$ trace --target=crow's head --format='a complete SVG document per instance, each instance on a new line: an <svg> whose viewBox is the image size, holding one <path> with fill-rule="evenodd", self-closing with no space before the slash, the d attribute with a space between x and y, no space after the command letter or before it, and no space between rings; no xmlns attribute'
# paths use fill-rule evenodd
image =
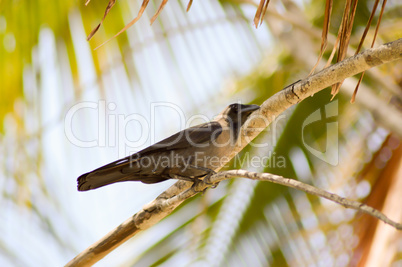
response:
<svg viewBox="0 0 402 267"><path fill-rule="evenodd" d="M254 111L259 109L260 107L257 105L245 105L237 103L235 103L230 105L220 114L227 120L232 124L235 124L240 126L244 124L250 114Z"/></svg>
<svg viewBox="0 0 402 267"><path fill-rule="evenodd" d="M226 120L228 122L229 126L232 130L232 137L236 140L237 140L238 134L240 128L245 122L249 116L252 112L261 108L257 105L245 105L237 103L235 103L230 105L223 110L218 117L218 118L222 119L222 118Z"/></svg>

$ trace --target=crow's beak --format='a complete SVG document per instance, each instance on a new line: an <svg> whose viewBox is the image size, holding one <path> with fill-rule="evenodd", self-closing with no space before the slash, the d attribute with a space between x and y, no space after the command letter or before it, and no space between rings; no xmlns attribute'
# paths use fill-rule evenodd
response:
<svg viewBox="0 0 402 267"><path fill-rule="evenodd" d="M241 108L241 113L244 114L249 114L256 110L257 110L261 107L257 105L252 104L254 105L243 105L245 106Z"/></svg>

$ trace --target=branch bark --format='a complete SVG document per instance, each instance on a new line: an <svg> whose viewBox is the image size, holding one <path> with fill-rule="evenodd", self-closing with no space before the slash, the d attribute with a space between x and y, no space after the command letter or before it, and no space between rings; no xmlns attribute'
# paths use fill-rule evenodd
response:
<svg viewBox="0 0 402 267"><path fill-rule="evenodd" d="M383 45L377 48L369 49L352 57L348 58L317 73L291 86L285 88L268 99L262 104L260 109L253 114L241 129L241 136L235 149L229 157L232 158L237 154L275 119L278 115L293 105L338 82L376 66L402 58L402 39L397 40ZM139 211L105 236L72 259L66 266L88 266L93 265L117 247L141 231L150 227L168 215L185 200L195 195L208 187L205 183L201 183L191 188L192 182L178 181L150 203L146 205ZM374 216L400 229L401 225L393 222L377 211L360 203L352 201L346 202L338 196L324 191L321 196L334 201L348 208L354 208ZM225 175L236 173L236 176L241 176L239 170L219 173L210 178L217 179ZM296 180L289 179L287 185L299 189L295 184ZM268 174L261 174L264 179L268 180L275 176ZM312 187L308 193L317 193L318 188ZM278 179L270 181L279 183ZM259 176L255 175L255 180Z"/></svg>
<svg viewBox="0 0 402 267"><path fill-rule="evenodd" d="M300 181L268 173L262 173L250 172L243 170L233 170L229 171L221 172L211 177L212 182L218 182L227 179L237 177L249 178L249 179L261 181L267 181L286 186L303 191L310 194L324 198L339 204L346 208L350 208L370 215L394 227L399 230L402 230L402 224L395 222L389 218L379 211L371 207L357 201L349 200L340 196L301 182Z"/></svg>

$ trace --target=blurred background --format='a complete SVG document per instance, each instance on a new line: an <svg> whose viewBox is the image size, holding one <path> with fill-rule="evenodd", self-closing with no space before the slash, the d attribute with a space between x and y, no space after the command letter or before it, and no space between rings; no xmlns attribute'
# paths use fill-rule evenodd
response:
<svg viewBox="0 0 402 267"><path fill-rule="evenodd" d="M315 64L319 53L325 5L324 1L284 0L271 1L263 23L256 30L253 23L258 1L225 0L196 0L186 14L187 1L169 1L151 27L149 21L161 2L151 0L141 19L124 33L98 49L93 49L113 36L137 15L141 1L118 1L90 43L85 38L103 17L107 2L92 0L86 8L83 1L0 1L0 266L61 266L136 212L170 186L174 181L150 185L138 183L119 183L88 192L77 192L75 178L84 173L137 151L188 126L210 120L229 104L236 102L260 104L283 87L307 76ZM97 266L345 266L402 266L402 233L370 217L296 190L265 182L249 181L241 178L229 180L186 202L161 222L131 239L99 262ZM240 155L266 157L265 165L252 166L246 161L232 163L228 168L240 168L261 172L271 172L308 183L348 198L361 201L381 210L393 220L402 222L402 161L401 134L390 118L402 119L402 65L400 61L374 68L366 73L354 104L348 103L358 78L348 78L333 101L328 88L288 110L257 138L257 142L266 145L259 147L248 146ZM402 6L400 1L392 0L387 3L375 46L402 37ZM373 6L373 1L359 1L348 56L356 49ZM334 44L343 13L344 2L335 0L328 39L327 59ZM367 38L373 38L377 12ZM372 41L367 41L362 48L369 48Z"/></svg>

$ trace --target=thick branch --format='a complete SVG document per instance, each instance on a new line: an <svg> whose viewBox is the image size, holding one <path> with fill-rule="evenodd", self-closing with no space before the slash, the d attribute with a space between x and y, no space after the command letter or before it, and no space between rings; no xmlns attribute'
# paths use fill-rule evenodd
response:
<svg viewBox="0 0 402 267"><path fill-rule="evenodd" d="M349 77L362 72L376 66L402 58L402 38L395 41L385 44L377 48L369 49L357 55L344 60L317 73L299 82L293 86L288 87L277 93L262 104L261 109L255 112L242 128L240 140L235 150L230 156L231 159L239 152L273 121L278 115L293 105L314 94L336 83L340 82ZM203 189L204 183L200 183L196 188L189 189L192 184L192 182L178 181L140 211L131 217L94 244L82 252L69 262L66 266L88 266L92 265L101 259L117 247L142 230L147 229L168 215L185 200L195 195ZM362 212L372 212L372 208L365 206L368 208L361 208ZM348 201L346 207L354 208Z"/></svg>

